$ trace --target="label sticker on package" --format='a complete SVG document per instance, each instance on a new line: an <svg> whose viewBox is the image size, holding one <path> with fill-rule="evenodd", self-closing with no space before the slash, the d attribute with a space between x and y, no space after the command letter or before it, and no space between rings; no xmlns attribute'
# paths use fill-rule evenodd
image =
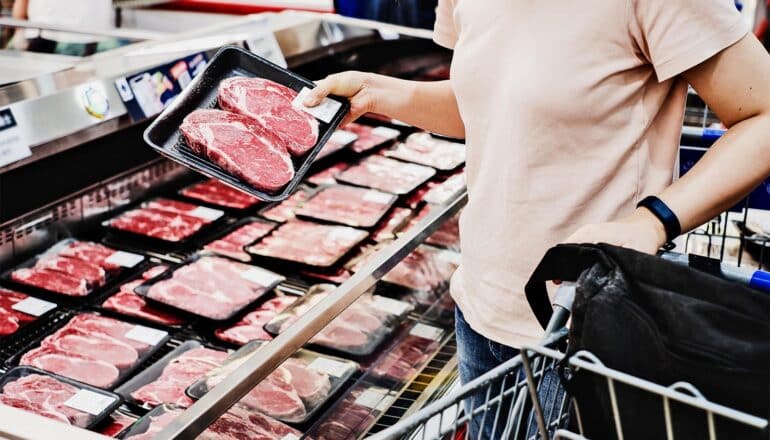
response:
<svg viewBox="0 0 770 440"><path fill-rule="evenodd" d="M419 337L432 340L438 340L443 332L440 328L435 327L419 323L411 329L410 334Z"/></svg>
<svg viewBox="0 0 770 440"><path fill-rule="evenodd" d="M363 197L363 201L370 202L380 204L387 204L391 202L393 198L392 194L382 192L374 190L369 190Z"/></svg>
<svg viewBox="0 0 770 440"><path fill-rule="evenodd" d="M361 231L353 228L343 227L335 227L335 229L330 232L329 237L333 240L353 240L357 239L361 237Z"/></svg>
<svg viewBox="0 0 770 440"><path fill-rule="evenodd" d="M330 142L334 142L341 145L347 145L354 142L358 139L358 135L354 133L348 131L342 130L336 130L330 137Z"/></svg>
<svg viewBox="0 0 770 440"><path fill-rule="evenodd" d="M0 167L31 156L31 150L10 108L0 109Z"/></svg>
<svg viewBox="0 0 770 440"><path fill-rule="evenodd" d="M206 220L210 221L214 221L218 219L224 215L223 211L205 207L200 206L188 212L189 215Z"/></svg>
<svg viewBox="0 0 770 440"><path fill-rule="evenodd" d="M46 301L31 297L29 297L12 305L11 308L17 311L33 316L38 317L43 315L51 310L55 309L57 305L51 302Z"/></svg>
<svg viewBox="0 0 770 440"><path fill-rule="evenodd" d="M64 402L65 406L96 416L101 414L115 401L112 397L84 389L81 389L74 395Z"/></svg>
<svg viewBox="0 0 770 440"><path fill-rule="evenodd" d="M112 265L116 265L128 268L132 268L144 260L144 256L128 252L121 251L117 251L105 260L105 262Z"/></svg>
<svg viewBox="0 0 770 440"><path fill-rule="evenodd" d="M124 335L125 337L132 340L154 346L158 344L167 336L167 332L139 325L136 325Z"/></svg>
<svg viewBox="0 0 770 440"><path fill-rule="evenodd" d="M380 126L381 127L376 127L372 129L372 134L377 135L375 136L391 139L398 137L400 135L400 131L392 128Z"/></svg>
<svg viewBox="0 0 770 440"><path fill-rule="evenodd" d="M312 89L304 87L293 101L292 104L294 108L305 111L320 120L326 123L330 123L336 114L340 109L343 103L329 98L325 98L317 107L307 107L302 104Z"/></svg>
<svg viewBox="0 0 770 440"><path fill-rule="evenodd" d="M460 265L461 261L461 254L456 252L450 251L442 251L438 254L438 258L442 261L454 265Z"/></svg>
<svg viewBox="0 0 770 440"><path fill-rule="evenodd" d="M372 306L376 308L389 314L396 315L401 315L405 313L411 306L407 303L389 298L381 296L376 295L372 297Z"/></svg>
<svg viewBox="0 0 770 440"><path fill-rule="evenodd" d="M377 406L376 410L383 412L390 408L393 403L395 402L396 398L393 396L385 396Z"/></svg>
<svg viewBox="0 0 770 440"><path fill-rule="evenodd" d="M383 400L384 394L380 392L371 389L367 389L358 396L355 401L355 405L363 406L368 408L373 409L377 408L381 401Z"/></svg>
<svg viewBox="0 0 770 440"><path fill-rule="evenodd" d="M291 433L289 433L282 437L281 440L298 440L301 438L296 435Z"/></svg>
<svg viewBox="0 0 770 440"><path fill-rule="evenodd" d="M342 362L327 358L323 357L319 357L314 360L309 364L309 368L310 368L318 372L330 375L337 377L340 377L344 375L348 369L348 365Z"/></svg>
<svg viewBox="0 0 770 440"><path fill-rule="evenodd" d="M242 272L241 275L242 277L247 280L262 286L271 286L283 280L285 278L282 276L277 274L260 268L255 267Z"/></svg>

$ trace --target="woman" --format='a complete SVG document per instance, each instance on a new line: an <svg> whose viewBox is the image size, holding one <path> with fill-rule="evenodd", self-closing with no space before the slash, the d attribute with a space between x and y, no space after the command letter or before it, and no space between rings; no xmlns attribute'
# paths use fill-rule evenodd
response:
<svg viewBox="0 0 770 440"><path fill-rule="evenodd" d="M350 121L367 112L380 113L444 135L466 139L469 202L461 217L462 263L452 281L451 292L457 304L457 331L462 381L467 382L517 354L517 347L537 342L543 335L522 293L525 282L547 249L558 242L605 242L654 254L676 225L660 221L667 209L674 213L683 232L709 220L739 200L770 173L770 57L746 26L731 0L587 0L583 1L465 0L439 0L434 39L439 44L454 50L450 81L421 83L356 72L339 73L322 80L305 104L313 105L329 93L351 98ZM688 82L730 129L689 173L672 184ZM649 208L636 206L648 196L657 196L665 205Z"/></svg>

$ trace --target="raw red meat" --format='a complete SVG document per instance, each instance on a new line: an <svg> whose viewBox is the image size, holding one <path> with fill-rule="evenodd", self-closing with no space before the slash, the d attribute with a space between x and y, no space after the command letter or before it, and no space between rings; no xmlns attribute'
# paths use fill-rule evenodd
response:
<svg viewBox="0 0 770 440"><path fill-rule="evenodd" d="M373 127L356 123L351 123L345 126L345 129L357 134L358 138L351 147L355 152L360 153L364 152L381 145L389 141L396 139L400 134L399 130L383 127Z"/></svg>
<svg viewBox="0 0 770 440"><path fill-rule="evenodd" d="M198 200L221 207L239 209L247 209L261 202L258 198L255 197L231 187L215 179L209 179L209 180L190 186L182 190L181 194L186 197Z"/></svg>
<svg viewBox="0 0 770 440"><path fill-rule="evenodd" d="M332 265L368 236L366 232L348 227L316 224L304 221L295 220L284 224L277 229L273 233L247 249L251 253L267 257L277 258L320 267L327 267Z"/></svg>
<svg viewBox="0 0 770 440"><path fill-rule="evenodd" d="M425 194L424 199L427 203L442 205L447 203L465 188L466 184L464 171L450 177L442 183L438 184L432 188Z"/></svg>
<svg viewBox="0 0 770 440"><path fill-rule="evenodd" d="M313 408L322 402L328 395L331 388L331 384L328 376L311 369L306 362L298 358L288 358L280 367L287 369L291 376L290 383L304 403L307 408Z"/></svg>
<svg viewBox="0 0 770 440"><path fill-rule="evenodd" d="M75 327L93 333L101 333L112 337L120 341L128 344L140 352L142 352L150 348L148 344L128 338L125 335L135 327L134 325L108 317L88 313L84 313L78 315L71 319L69 323L62 330L69 327Z"/></svg>
<svg viewBox="0 0 770 440"><path fill-rule="evenodd" d="M425 243L452 249L460 249L459 217L455 216L446 221L432 234L426 239Z"/></svg>
<svg viewBox="0 0 770 440"><path fill-rule="evenodd" d="M73 425L84 427L93 419L91 415L69 407L63 404L79 391L76 387L62 382L48 375L30 374L5 384L0 395L0 403L6 404Z"/></svg>
<svg viewBox="0 0 770 440"><path fill-rule="evenodd" d="M110 221L108 225L112 228L167 241L178 242L190 237L211 222L200 218L159 209L147 208L137 208L126 212Z"/></svg>
<svg viewBox="0 0 770 440"><path fill-rule="evenodd" d="M11 397L4 394L0 394L0 404L26 411L32 413L67 424L71 424L68 418L63 414L45 409L39 404L31 402L25 399L15 397Z"/></svg>
<svg viewBox="0 0 770 440"><path fill-rule="evenodd" d="M35 267L62 273L66 274L73 277L85 280L88 286L95 287L101 286L106 281L106 272L102 267L79 259L64 256L56 255L42 258L36 263Z"/></svg>
<svg viewBox="0 0 770 440"><path fill-rule="evenodd" d="M117 367L107 362L95 360L75 353L62 353L56 350L41 347L27 352L21 359L20 364L29 365L86 383L98 387L107 388L114 384L120 376L120 372Z"/></svg>
<svg viewBox="0 0 770 440"><path fill-rule="evenodd" d="M388 240L396 238L396 234L404 225L409 217L412 215L413 211L407 208L395 207L376 230L373 232L372 236L373 240L379 243Z"/></svg>
<svg viewBox="0 0 770 440"><path fill-rule="evenodd" d="M144 280L148 280L156 277L168 270L168 266L160 264L162 265L156 265L144 271L141 277Z"/></svg>
<svg viewBox="0 0 770 440"><path fill-rule="evenodd" d="M139 280L121 286L121 290L106 300L101 307L112 310L127 316L132 316L167 325L181 325L184 321L180 318L175 316L167 312L149 306L142 297L131 291L123 290L130 284L134 284L134 288L143 282Z"/></svg>
<svg viewBox="0 0 770 440"><path fill-rule="evenodd" d="M335 176L346 169L350 166L348 163L343 161L329 167L310 176L307 180L310 183L317 186L324 185L335 184L336 182Z"/></svg>
<svg viewBox="0 0 770 440"><path fill-rule="evenodd" d="M0 288L0 337L11 335L15 333L20 327L37 319L36 317L13 309L13 305L24 300L29 296L16 292L7 290Z"/></svg>
<svg viewBox="0 0 770 440"><path fill-rule="evenodd" d="M332 282L330 283L340 284L344 282L349 279L352 275L348 270L342 267L334 271L317 271L305 270L301 271L301 274L308 277L326 282Z"/></svg>
<svg viewBox="0 0 770 440"><path fill-rule="evenodd" d="M238 345L243 345L253 340L271 340L272 336L263 329L264 325L291 304L296 301L297 297L289 296L279 296L266 302L256 309L245 316L237 323L231 327L223 329L217 329L215 335L221 340Z"/></svg>
<svg viewBox="0 0 770 440"><path fill-rule="evenodd" d="M245 396L240 403L265 414L286 421L301 421L306 415L305 406L291 382L292 378L291 372L281 366L276 369ZM323 376L327 382L328 378Z"/></svg>
<svg viewBox="0 0 770 440"><path fill-rule="evenodd" d="M352 184L371 188L395 194L406 194L412 191L432 177L437 172L432 168L415 164L407 163L377 155L370 156L339 174L337 180Z"/></svg>
<svg viewBox="0 0 770 440"><path fill-rule="evenodd" d="M396 267L383 277L383 280L415 290L422 291L433 291L447 283L458 266L457 255L450 251L444 251L421 245L401 261Z"/></svg>
<svg viewBox="0 0 770 440"><path fill-rule="evenodd" d="M315 161L318 161L343 149L355 141L358 137L356 134L345 130L336 130L331 136L320 152L316 155Z"/></svg>
<svg viewBox="0 0 770 440"><path fill-rule="evenodd" d="M44 269L32 268L22 268L12 272L11 277L14 281L24 284L55 292L70 296L84 296L88 295L89 291L86 280L73 277L67 274Z"/></svg>
<svg viewBox="0 0 770 440"><path fill-rule="evenodd" d="M251 244L260 238L268 234L276 225L271 223L256 221L243 225L236 230L217 240L206 245L204 249L218 254L228 256L248 263L252 258L242 249L247 245Z"/></svg>
<svg viewBox="0 0 770 440"><path fill-rule="evenodd" d="M204 156L234 176L245 181L256 189L272 192L280 190L294 177L294 168L289 153L279 139L249 117L218 110L197 110L185 118L180 128L191 149L200 156Z"/></svg>
<svg viewBox="0 0 770 440"><path fill-rule="evenodd" d="M192 216L195 216L193 212L200 206L180 201L162 198L157 198L147 202L142 206L148 208L175 213L179 213Z"/></svg>
<svg viewBox="0 0 770 440"><path fill-rule="evenodd" d="M388 351L372 370L372 374L395 381L400 382L411 380L417 372L418 368L435 353L439 346L437 342L429 339L423 338L413 335L409 335L395 347Z"/></svg>
<svg viewBox="0 0 770 440"><path fill-rule="evenodd" d="M57 332L56 337L44 339L40 346L62 353L76 353L95 360L100 360L114 365L119 369L128 369L138 361L138 352L129 345L109 336L97 333L90 333L74 327L68 327Z"/></svg>
<svg viewBox="0 0 770 440"><path fill-rule="evenodd" d="M296 211L296 215L357 227L373 227L387 213L395 198L392 194L356 187L340 185L334 185L323 188L307 201Z"/></svg>
<svg viewBox="0 0 770 440"><path fill-rule="evenodd" d="M295 212L298 206L309 198L310 192L305 189L299 189L285 200L261 212L260 215L267 219L281 223L295 219Z"/></svg>
<svg viewBox="0 0 770 440"><path fill-rule="evenodd" d="M104 435L111 437L116 437L120 433L126 428L134 423L137 419L116 411L110 415L108 424L103 427L99 432Z"/></svg>
<svg viewBox="0 0 770 440"><path fill-rule="evenodd" d="M392 149L384 152L386 156L422 165L430 166L442 170L452 170L465 163L466 151L465 145L458 143L436 138L425 132L411 134L404 143L399 143Z"/></svg>
<svg viewBox="0 0 770 440"><path fill-rule="evenodd" d="M73 241L60 251L58 255L75 258L86 261L104 268L107 272L112 272L120 270L121 266L117 264L107 261L117 251L97 243L78 241Z"/></svg>
<svg viewBox="0 0 770 440"><path fill-rule="evenodd" d="M372 425L376 418L373 409L354 403L361 392L357 390L350 394L339 404L314 433L318 440L352 440L358 438L360 434L364 433Z"/></svg>
<svg viewBox="0 0 770 440"><path fill-rule="evenodd" d="M297 95L295 91L285 86L266 79L236 77L224 80L220 85L218 97L218 104L222 109L248 116L255 119L263 127L281 138L289 151L296 156L301 156L314 147L318 139L318 123L314 117L303 111L294 108L291 103Z"/></svg>

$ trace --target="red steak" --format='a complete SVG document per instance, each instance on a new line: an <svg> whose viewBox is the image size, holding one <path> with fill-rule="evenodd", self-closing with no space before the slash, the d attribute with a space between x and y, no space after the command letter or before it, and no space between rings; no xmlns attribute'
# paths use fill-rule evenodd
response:
<svg viewBox="0 0 770 440"><path fill-rule="evenodd" d="M78 241L74 241L62 250L58 255L66 256L83 260L99 266L108 271L116 271L121 269L121 266L106 261L117 251L108 247L95 243Z"/></svg>
<svg viewBox="0 0 770 440"><path fill-rule="evenodd" d="M297 358L288 358L281 366L291 373L291 384L308 408L313 408L326 398L331 388L331 384L328 376L317 372L309 368L305 362Z"/></svg>
<svg viewBox="0 0 770 440"><path fill-rule="evenodd" d="M337 180L400 195L410 193L437 173L434 169L421 165L407 163L377 155L368 157L357 164L349 168L338 175Z"/></svg>
<svg viewBox="0 0 770 440"><path fill-rule="evenodd" d="M27 295L7 290L0 288L0 337L14 334L21 326L30 322L34 321L37 317L12 309L13 305L27 298Z"/></svg>
<svg viewBox="0 0 770 440"><path fill-rule="evenodd" d="M215 179L208 180L185 188L180 192L183 196L226 208L245 209L262 202L257 198L233 188Z"/></svg>
<svg viewBox="0 0 770 440"><path fill-rule="evenodd" d="M269 233L276 225L263 222L253 222L242 226L236 230L217 240L206 245L204 249L216 253L234 258L246 262L250 261L251 257L243 251L243 247L254 242Z"/></svg>
<svg viewBox="0 0 770 440"><path fill-rule="evenodd" d="M394 195L374 190L341 185L334 185L322 189L300 207L296 214L299 215L355 227L373 227L386 214L394 200Z"/></svg>
<svg viewBox="0 0 770 440"><path fill-rule="evenodd" d="M97 287L102 285L105 281L106 274L104 269L99 266L80 259L57 255L55 256L44 258L36 263L36 267L66 274L86 281L89 286Z"/></svg>
<svg viewBox="0 0 770 440"><path fill-rule="evenodd" d="M62 353L48 347L40 347L26 353L21 359L21 365L29 365L64 376L98 387L107 388L113 385L120 375L119 369L110 363L93 359L73 353Z"/></svg>
<svg viewBox="0 0 770 440"><path fill-rule="evenodd" d="M64 273L44 269L34 268L25 268L12 271L11 278L15 281L20 283L71 296L86 296L89 292L86 280L77 278Z"/></svg>

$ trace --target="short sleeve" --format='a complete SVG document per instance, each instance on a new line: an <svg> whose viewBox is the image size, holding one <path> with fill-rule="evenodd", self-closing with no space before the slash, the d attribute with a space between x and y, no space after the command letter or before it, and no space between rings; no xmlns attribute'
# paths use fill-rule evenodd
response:
<svg viewBox="0 0 770 440"><path fill-rule="evenodd" d="M455 0L439 0L436 9L436 20L434 28L434 34L433 38L436 43L449 49L453 49L457 41L458 34L454 18Z"/></svg>
<svg viewBox="0 0 770 440"><path fill-rule="evenodd" d="M629 0L632 9L630 19L631 32L638 48L645 58L652 64L659 81L664 81L680 74L693 67L697 66L738 41L749 32L749 27L743 20L735 5L733 0Z"/></svg>

